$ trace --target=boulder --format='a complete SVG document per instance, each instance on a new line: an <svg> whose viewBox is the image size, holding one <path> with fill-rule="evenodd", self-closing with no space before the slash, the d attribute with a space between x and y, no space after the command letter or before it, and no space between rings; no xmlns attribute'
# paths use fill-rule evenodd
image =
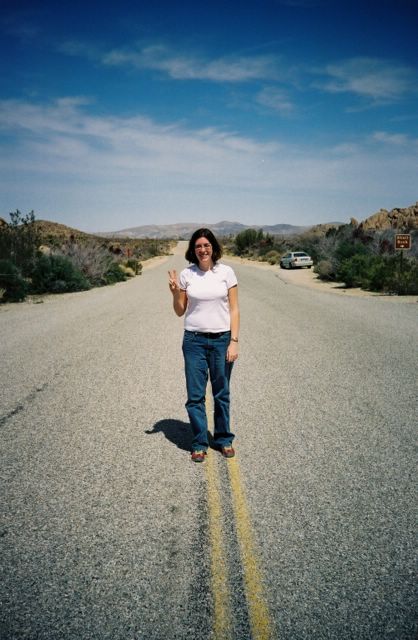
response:
<svg viewBox="0 0 418 640"><path fill-rule="evenodd" d="M52 252L50 247L47 245L41 245L38 247L38 251L44 255L48 255L47 256L51 255Z"/></svg>
<svg viewBox="0 0 418 640"><path fill-rule="evenodd" d="M395 229L400 231L404 230L406 231L418 229L418 201L416 204L406 208L395 208L390 211L382 209L359 224L359 228L364 231L369 230L376 230Z"/></svg>

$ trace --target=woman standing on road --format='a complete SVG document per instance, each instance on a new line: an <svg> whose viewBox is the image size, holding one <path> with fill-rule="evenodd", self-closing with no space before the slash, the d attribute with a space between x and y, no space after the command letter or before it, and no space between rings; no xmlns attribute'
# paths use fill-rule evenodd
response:
<svg viewBox="0 0 418 640"><path fill-rule="evenodd" d="M182 348L184 357L187 394L186 406L193 433L192 450L191 459L196 462L203 462L209 445L207 418L205 404L206 387L209 373L214 401L214 443L228 459L236 454L232 446L234 435L230 430L230 377L234 361L238 358L239 313L237 279L232 268L219 262L222 255L222 248L213 234L208 228L202 228L195 231L191 237L185 257L191 264L181 272L178 280L176 270L169 271L169 287L173 296L173 309L179 317L185 315L184 327L185 329Z"/></svg>

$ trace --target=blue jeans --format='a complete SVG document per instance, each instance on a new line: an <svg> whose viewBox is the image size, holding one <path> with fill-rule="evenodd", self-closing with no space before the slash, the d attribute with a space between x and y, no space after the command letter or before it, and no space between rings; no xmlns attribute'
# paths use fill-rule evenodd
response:
<svg viewBox="0 0 418 640"><path fill-rule="evenodd" d="M209 373L214 401L214 432L213 436L215 445L221 447L230 445L234 437L230 430L230 395L229 386L232 364L226 361L226 354L230 341L230 330L215 338L204 336L192 331L185 331L182 346L185 364L185 370L187 393L186 407L193 432L192 450L207 450L209 445L208 438L208 427L205 403L206 389Z"/></svg>

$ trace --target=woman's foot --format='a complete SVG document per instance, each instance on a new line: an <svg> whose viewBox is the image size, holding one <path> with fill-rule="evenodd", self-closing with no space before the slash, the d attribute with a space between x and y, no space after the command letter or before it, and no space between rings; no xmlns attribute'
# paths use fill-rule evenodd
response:
<svg viewBox="0 0 418 640"><path fill-rule="evenodd" d="M191 460L195 462L200 463L204 462L205 458L206 454L207 455L206 451L202 450L196 450L198 451L193 451L191 455Z"/></svg>
<svg viewBox="0 0 418 640"><path fill-rule="evenodd" d="M230 445L229 445L221 448L222 455L226 458L231 458L235 456L235 452L234 448Z"/></svg>

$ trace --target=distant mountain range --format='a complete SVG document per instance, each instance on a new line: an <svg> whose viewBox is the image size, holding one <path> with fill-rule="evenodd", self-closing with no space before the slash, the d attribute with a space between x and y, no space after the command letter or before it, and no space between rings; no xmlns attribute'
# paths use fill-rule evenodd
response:
<svg viewBox="0 0 418 640"><path fill-rule="evenodd" d="M299 226L287 224L265 225L246 225L238 222L222 221L214 224L196 223L179 223L164 225L145 225L109 232L86 233L59 223L36 219L35 224L46 244L54 238L65 240L71 237L75 239L100 238L124 240L129 242L135 239L189 239L194 231L199 228L208 227L219 237L234 236L247 228L260 229L273 235L297 235L309 230L314 233L325 235L329 228L336 227L346 224L341 222L333 222L318 224L311 226ZM377 230L394 229L407 232L418 230L418 201L415 204L405 208L395 208L390 211L383 209L360 222L351 217L350 224L365 230ZM9 224L0 216L0 230Z"/></svg>
<svg viewBox="0 0 418 640"><path fill-rule="evenodd" d="M102 237L135 238L148 238L161 239L165 238L180 239L189 239L194 231L199 228L206 227L210 228L216 236L223 237L231 235L235 236L239 233L249 228L262 229L265 233L269 233L273 235L288 235L302 233L311 227L307 226L298 226L287 224L265 225L246 225L238 222L222 221L220 222L211 224L199 223L179 223L164 225L145 225L123 229L118 231L94 234Z"/></svg>
<svg viewBox="0 0 418 640"><path fill-rule="evenodd" d="M175 224L158 225L154 224L135 227L107 233L96 233L97 236L117 238L148 238L163 239L168 238L178 240L188 240L194 231L200 227L209 227L218 237L235 236L246 229L261 229L266 233L279 236L288 235L296 235L311 230L316 233L325 234L330 227L338 227L346 223L340 222L331 222L308 226L298 226L291 224L275 224L271 225L261 224L244 224L237 222L225 221L208 224L193 222L179 222ZM361 222L360 226L365 229L390 229L407 230L418 229L418 202L412 206L403 208L396 208L389 211L382 209ZM358 221L352 218L350 224L358 226Z"/></svg>

